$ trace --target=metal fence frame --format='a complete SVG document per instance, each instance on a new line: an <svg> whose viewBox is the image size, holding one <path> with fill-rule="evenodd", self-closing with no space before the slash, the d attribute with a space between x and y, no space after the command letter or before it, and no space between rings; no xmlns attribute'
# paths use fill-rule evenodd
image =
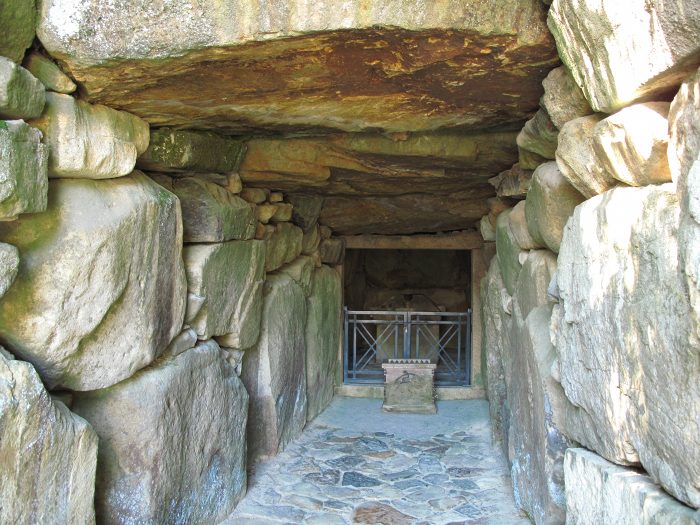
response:
<svg viewBox="0 0 700 525"><path fill-rule="evenodd" d="M373 369L367 366L378 356L379 347L393 336L393 355L387 355L387 358L402 358L406 359L420 357L421 340L429 344L427 357L438 364L435 375L435 386L469 386L471 382L471 351L472 313L470 309L465 312L428 312L370 311L350 310L344 307L344 318L343 381L347 384L384 384L384 374L380 366ZM457 353L455 360L447 351L447 347L455 338ZM445 327L442 334L436 337L429 327ZM374 334L368 327L377 326ZM359 348L363 341L367 349Z"/></svg>

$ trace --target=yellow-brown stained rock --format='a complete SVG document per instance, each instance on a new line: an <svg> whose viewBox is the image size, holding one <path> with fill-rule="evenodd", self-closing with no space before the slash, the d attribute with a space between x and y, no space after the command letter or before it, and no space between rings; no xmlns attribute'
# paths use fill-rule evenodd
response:
<svg viewBox="0 0 700 525"><path fill-rule="evenodd" d="M192 50L176 56L154 59L109 60L99 64L71 55L73 50L54 47L45 35L45 45L64 62L73 77L82 84L87 100L130 111L156 126L182 126L206 129L219 129L234 133L275 129L280 130L415 131L464 126L481 128L523 122L536 110L541 92L541 81L558 60L551 37L543 31L538 40L525 43L515 34L484 35L471 30L435 29L417 31L395 28L367 28L322 32L259 42Z"/></svg>

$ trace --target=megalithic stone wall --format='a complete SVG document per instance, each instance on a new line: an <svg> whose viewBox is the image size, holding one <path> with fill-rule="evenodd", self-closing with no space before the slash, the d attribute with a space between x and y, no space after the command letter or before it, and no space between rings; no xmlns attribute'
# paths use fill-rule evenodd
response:
<svg viewBox="0 0 700 525"><path fill-rule="evenodd" d="M324 265L314 271L312 279L311 293L307 301L306 344L306 357L307 421L310 421L322 412L332 399L338 374L340 341L342 332L341 324L342 312L342 284L340 275L334 268Z"/></svg>
<svg viewBox="0 0 700 525"><path fill-rule="evenodd" d="M68 96L76 87L49 58L33 52L25 64L40 77L0 56L0 118L33 119L0 121L0 314L0 339L19 358L0 351L0 448L2 452L0 522L6 523L128 523L217 523L227 517L245 493L249 433L251 456L278 451L306 425L307 375L315 379L309 391L315 417L332 398L340 313L340 276L334 268L321 267L319 215L320 203L313 200L297 213L282 193L255 188L244 191L237 171L245 149L244 141L204 131L150 130L145 122L130 114ZM23 51L21 24L14 24L12 33L0 35L0 49ZM240 377L246 361L248 377L260 371L260 383L253 386L249 428L249 396ZM264 392L292 390L291 403L279 399L280 419ZM19 2L0 6L0 15L26 16ZM280 270L269 278L265 317L262 292L267 270ZM141 165L158 173L134 172L136 157L142 154ZM68 406L51 398L46 388L56 392ZM311 365L306 366L307 338Z"/></svg>
<svg viewBox="0 0 700 525"><path fill-rule="evenodd" d="M525 217L531 238L523 237L518 206L499 214L495 236L498 254L482 287L484 347L495 439L502 440L511 460L515 499L536 523L691 523L697 521L700 504L700 339L698 335L699 220L695 187L700 179L700 71L700 43L686 39L686 29L700 25L700 9L692 2L651 2L601 3L599 10L580 0L553 0L548 19L565 65L546 77L540 111L547 111L558 130L555 161L537 166L525 199ZM520 146L543 155L554 133L541 123L530 122L520 137ZM539 277L528 266L536 253L531 240L550 249L553 266ZM591 450L585 452L564 451L578 443Z"/></svg>
<svg viewBox="0 0 700 525"><path fill-rule="evenodd" d="M342 262L344 243L317 222L411 232L460 226L487 212L481 223L486 240L495 240L499 252L482 284L485 368L494 432L509 457L516 500L536 523L697 522L700 504L700 182L700 11L696 0L552 0L548 23L564 65L546 73L557 61L540 0L502 2L485 12L478 2L451 1L408 11L402 2L375 3L369 11L353 1L350 18L333 0L313 4L314 13L251 18L252 32L242 25L219 31L231 19L221 1L203 16L183 1L151 19L149 2L125 2L122 10L102 1L0 1L0 250L0 340L16 357L0 352L0 522L83 522L106 521L218 523L245 492L247 460L277 453L330 401L334 373L340 288L335 270L321 265ZM254 154L243 167L247 140L223 135L266 127L391 131L317 139L268 137L249 141ZM233 94L211 80L214 69L232 85L248 74L265 86L277 67L288 69L287 80L320 95L292 100L276 84L258 99L244 80ZM443 126L496 126L529 119L522 132L480 132L469 140ZM368 73L383 86L371 105L355 88ZM333 58L349 44L348 35L365 48L343 58L355 67L337 69ZM399 181L418 192L435 191L437 179L451 194L394 195ZM411 49L425 67L392 60L394 51ZM497 91L498 110L465 92ZM275 46L282 51L278 62L245 53ZM353 194L322 198L305 195L330 186ZM377 26L389 22L390 47L368 45L384 38ZM391 196L359 198L367 187L391 191ZM269 21L282 35L299 37L271 42ZM256 2L265 13L276 13L279 2ZM38 25L48 56L38 42L27 55ZM291 195L242 184L277 185ZM484 183L492 167L496 198ZM133 171L138 158L149 176ZM365 66L396 63L395 70ZM149 118L155 129L124 107ZM536 110L541 78L545 94ZM479 182L465 186L464 172ZM211 126L223 132L184 129Z"/></svg>
<svg viewBox="0 0 700 525"><path fill-rule="evenodd" d="M250 395L250 416L248 431L249 459L254 461L260 458L274 456L292 439L300 434L306 423L307 403L306 383L305 332L307 305L303 290L292 278L284 274L268 276L265 286L260 339L255 347L246 352L243 364L243 380Z"/></svg>
<svg viewBox="0 0 700 525"><path fill-rule="evenodd" d="M0 454L2 465L0 474L0 522L27 525L38 523L90 523L95 521L94 507L95 479L98 439L93 429L84 419L70 412L63 403L52 399L31 364L17 360L0 347Z"/></svg>
<svg viewBox="0 0 700 525"><path fill-rule="evenodd" d="M99 438L96 508L99 522L106 524L139 523L217 523L229 515L246 491L246 446L245 433L248 408L248 394L223 350L213 340L197 344L194 337L181 353L169 352L151 367L112 387L76 395L73 409L92 424Z"/></svg>

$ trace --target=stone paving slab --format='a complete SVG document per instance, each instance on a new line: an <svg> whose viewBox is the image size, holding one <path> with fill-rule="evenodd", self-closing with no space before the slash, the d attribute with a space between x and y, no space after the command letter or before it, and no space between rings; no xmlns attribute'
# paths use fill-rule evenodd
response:
<svg viewBox="0 0 700 525"><path fill-rule="evenodd" d="M328 409L306 428L303 434L282 453L268 461L257 464L250 473L248 493L232 515L225 521L224 525L281 524L328 525L357 523L394 525L529 524L529 520L515 508L506 462L499 450L491 445L487 403L482 400L438 402L438 415L383 413L380 400L336 397Z"/></svg>

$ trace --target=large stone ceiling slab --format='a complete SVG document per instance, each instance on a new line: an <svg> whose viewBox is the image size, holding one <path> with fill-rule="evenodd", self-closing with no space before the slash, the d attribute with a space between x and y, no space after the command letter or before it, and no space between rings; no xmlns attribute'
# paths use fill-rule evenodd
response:
<svg viewBox="0 0 700 525"><path fill-rule="evenodd" d="M487 200L494 195L494 187L487 182L495 173L508 168L517 160L516 132L482 132L471 133L442 132L394 134L390 137L378 134L340 134L318 137L286 138L257 138L248 142L246 154L240 169L241 177L247 185L270 187L293 193L298 192L322 195L325 199L321 218L323 223L344 234L365 233L401 234L470 229L478 219L489 211Z"/></svg>
<svg viewBox="0 0 700 525"><path fill-rule="evenodd" d="M537 107L543 77L556 62L556 50L545 24L545 5L539 0L386 0L378 3L361 0L198 0L144 1L124 0L44 0L40 2L39 39L81 85L83 98L135 113L156 126L165 125L221 130L231 133L282 131L316 132L331 129L350 131L422 131L447 127L476 128L521 124Z"/></svg>

